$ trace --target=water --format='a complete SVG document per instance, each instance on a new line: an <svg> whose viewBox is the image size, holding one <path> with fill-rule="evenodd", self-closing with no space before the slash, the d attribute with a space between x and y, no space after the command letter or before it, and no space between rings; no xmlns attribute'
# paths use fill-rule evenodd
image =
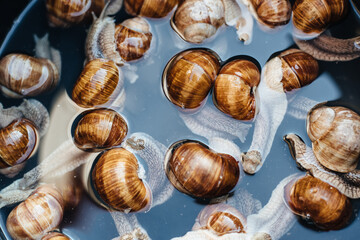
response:
<svg viewBox="0 0 360 240"><path fill-rule="evenodd" d="M171 28L168 19L160 20L149 20L153 37L152 47L145 58L129 65L131 70L124 69L126 99L122 113L129 125L129 135L136 132L145 132L166 146L170 146L173 142L183 139L194 139L207 143L205 138L193 134L185 125L179 115L179 111L166 99L161 88L161 74L168 60L177 53L185 49L196 47L206 47L216 51L223 61L237 55L248 55L256 59L262 67L273 53L294 46L290 33L291 29L289 25L275 33L263 33L255 23L253 42L246 46L236 39L235 29L221 28L215 37L203 44L195 45L182 41ZM13 31L2 47L1 56L11 52L20 52L32 55L34 46L33 33L41 36L48 32L51 44L61 51L63 68L60 86L55 91L37 97L51 112L51 127L47 136L41 142L38 154L29 161L26 167L19 175L20 176L36 165L37 158L41 159L48 154L62 142L70 137L71 122L79 111L73 106L68 104L65 95L71 92L72 87L82 69L84 58L84 45L86 34L86 27L80 26L68 29L52 29L47 26L43 1L35 1ZM281 136L291 132L297 133L309 144L305 129L305 120L286 115L276 134L272 148L262 169L253 176L246 175L237 186L247 190L265 206L272 191L281 180L293 173L300 172L291 157L287 146ZM321 74L316 81L309 86L288 95L288 100L295 95L307 97L317 101L337 100L359 112L360 95L359 94L358 68L360 60L344 63L320 63ZM152 208L149 212L137 214L139 221L152 239L160 240L183 235L191 229L197 215L205 205L175 190L172 197L162 205ZM109 213L84 196L78 208L66 216L60 229L74 239L109 239L117 237L116 228ZM282 239L355 239L360 229L360 220L356 214L350 225L343 230L326 232L319 231L299 221L294 226ZM6 237L10 239L4 226L8 214L12 208L8 207L0 210L0 225ZM253 128L251 129L244 143L235 140L242 151L246 151L251 144ZM1 96L0 101L7 107L20 104L21 100L7 99ZM354 32L354 16L350 15L344 22L344 26L351 24L350 30ZM0 190L14 180L0 176ZM128 16L122 12L116 16L116 21L120 22ZM359 201L352 201L355 210L359 208ZM210 96L205 104L213 106Z"/></svg>

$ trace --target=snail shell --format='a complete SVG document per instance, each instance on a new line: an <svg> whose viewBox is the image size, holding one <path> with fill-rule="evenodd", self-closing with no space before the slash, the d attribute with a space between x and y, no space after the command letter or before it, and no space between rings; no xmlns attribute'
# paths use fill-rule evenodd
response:
<svg viewBox="0 0 360 240"><path fill-rule="evenodd" d="M332 23L338 21L346 15L348 7L348 0L296 0L293 7L293 14L292 18L293 24L295 28L295 34L301 37L306 37L308 38L315 37L320 34Z"/></svg>
<svg viewBox="0 0 360 240"><path fill-rule="evenodd" d="M270 28L274 28L278 26L285 25L290 21L291 13L291 5L289 0L244 0L244 3L249 6L249 8L252 13L258 21L259 23L264 25Z"/></svg>
<svg viewBox="0 0 360 240"><path fill-rule="evenodd" d="M132 212L147 210L150 208L152 199L152 194L150 189L146 183L141 179L138 173L139 171L139 165L135 156L127 150L123 148L115 148L109 150L102 154L96 163L92 172L91 177L94 188L104 204L105 207L119 211Z"/></svg>
<svg viewBox="0 0 360 240"><path fill-rule="evenodd" d="M349 199L335 188L317 178L308 175L299 179L294 183L292 180L285 188L285 201L294 213L301 216L307 220L310 220L318 227L325 230L334 230L342 228L348 223L352 214L352 207Z"/></svg>
<svg viewBox="0 0 360 240"><path fill-rule="evenodd" d="M25 118L21 118L13 121L9 125L4 128L0 129L0 169L9 167L20 164L30 158L36 151L38 146L39 140L39 135L37 129L33 123Z"/></svg>
<svg viewBox="0 0 360 240"><path fill-rule="evenodd" d="M104 59L95 59L88 62L84 68L82 72L76 82L72 92L72 99L75 103L81 107L88 108L109 104L114 101L119 93L122 89L123 83L122 75L119 69L114 62Z"/></svg>
<svg viewBox="0 0 360 240"><path fill-rule="evenodd" d="M97 109L89 110L84 112L80 115L80 119L75 128L74 137L74 142L77 147L83 150L88 151L99 151L110 148L114 146L120 145L123 140L126 136L128 131L127 123L121 115L115 111L110 109L100 108L102 109Z"/></svg>
<svg viewBox="0 0 360 240"><path fill-rule="evenodd" d="M63 217L63 211L64 205L62 197L58 190L50 185L44 185L39 187L23 202L11 211L7 219L6 226L9 233L14 239L38 239L45 235L48 232L55 229L61 222Z"/></svg>
<svg viewBox="0 0 360 240"><path fill-rule="evenodd" d="M201 43L206 39L212 36L216 33L217 29L225 23L225 19L224 16L225 12L223 2L220 0L215 0L211 1L205 0L188 0L182 2L178 7L171 21L171 25L177 34L186 41L193 43Z"/></svg>
<svg viewBox="0 0 360 240"><path fill-rule="evenodd" d="M207 229L211 231L216 235L221 236L230 233L245 233L246 219L237 209L226 204L220 203L221 204L208 205L200 212L192 229L194 231L200 229Z"/></svg>
<svg viewBox="0 0 360 240"><path fill-rule="evenodd" d="M275 60L270 63L270 61L267 63L272 64L278 62L276 66L271 66L267 69L270 69L266 77L267 85L272 88L276 88L278 87L276 83L277 79L270 77L269 75L278 70L279 66L277 65L281 65L281 72L282 78L280 82L282 83L282 89L286 92L294 90L310 84L317 78L319 71L319 66L317 60L310 55L300 50L296 49L288 49L277 56Z"/></svg>
<svg viewBox="0 0 360 240"><path fill-rule="evenodd" d="M214 87L213 98L215 105L218 109L236 119L243 120L249 120L253 119L256 113L255 92L260 80L260 72L257 66L249 60L238 59L228 63L222 67L215 81Z"/></svg>
<svg viewBox="0 0 360 240"><path fill-rule="evenodd" d="M152 38L152 34L150 31L150 27L147 21L143 18L139 17L134 18L125 20L120 24L115 27L115 38L117 50L122 58L126 61L130 61L135 60L140 58L149 50L151 43Z"/></svg>
<svg viewBox="0 0 360 240"><path fill-rule="evenodd" d="M58 232L51 232L47 234L40 240L71 240L70 238L63 234Z"/></svg>
<svg viewBox="0 0 360 240"><path fill-rule="evenodd" d="M136 16L140 16L154 18L161 18L167 16L172 9L177 5L179 0L125 0L124 2L125 10L131 15Z"/></svg>
<svg viewBox="0 0 360 240"><path fill-rule="evenodd" d="M238 162L231 156L227 154L217 153L210 149L204 144L198 141L190 140L181 140L171 145L166 154L165 159L165 171L169 180L179 191L198 198L206 198L206 199L218 197L229 193L235 186L239 180L240 172Z"/></svg>
<svg viewBox="0 0 360 240"><path fill-rule="evenodd" d="M318 106L310 110L307 119L307 132L309 137L312 142L312 146L314 154L318 161L325 167L338 172L350 172L356 168L360 154L360 116L353 111L344 107L334 106L336 107Z"/></svg>
<svg viewBox="0 0 360 240"><path fill-rule="evenodd" d="M208 49L190 49L177 54L169 61L164 70L162 79L163 91L170 102L183 109L197 109L204 103L213 85L213 83L220 68L220 57L214 52Z"/></svg>
<svg viewBox="0 0 360 240"><path fill-rule="evenodd" d="M33 57L23 54L16 54L9 54L0 60L0 79L1 91L7 96L16 98L27 96L35 96L50 90L56 86L59 80L59 73L54 63L48 59L38 58Z"/></svg>

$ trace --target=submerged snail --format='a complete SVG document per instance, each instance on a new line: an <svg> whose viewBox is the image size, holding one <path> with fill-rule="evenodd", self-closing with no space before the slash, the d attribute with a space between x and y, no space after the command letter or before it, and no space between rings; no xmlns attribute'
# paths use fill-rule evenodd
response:
<svg viewBox="0 0 360 240"><path fill-rule="evenodd" d="M164 163L167 176L171 183L180 191L194 197L207 199L222 196L230 192L238 182L240 174L240 169L237 160L230 155L226 154L218 153L210 149L204 144L200 142L192 140L181 140L171 145L166 154Z"/></svg>
<svg viewBox="0 0 360 240"><path fill-rule="evenodd" d="M62 197L59 191L51 185L44 185L37 188L25 201L21 203L11 211L7 219L6 226L9 233L14 239L38 239L45 235L48 232L55 229L61 223L63 216L63 211L64 205Z"/></svg>
<svg viewBox="0 0 360 240"><path fill-rule="evenodd" d="M122 89L123 83L122 74L120 70L113 61L108 60L104 59L95 59L88 62L84 68L76 82L74 87L72 91L72 100L79 106L84 108L88 108L97 106L108 105L115 101Z"/></svg>
<svg viewBox="0 0 360 240"><path fill-rule="evenodd" d="M80 0L82 1L74 0L46 0L46 6L48 19L51 26L60 27L69 27L76 24L87 22L90 20L91 14L93 12L98 16L107 3L109 5L107 14L113 14L117 13L120 9L122 4L122 0Z"/></svg>
<svg viewBox="0 0 360 240"><path fill-rule="evenodd" d="M220 68L220 57L214 52L208 49L189 49L191 50L186 50L175 55L167 64L164 70L162 78L162 85L165 95L170 102L183 109L197 109L204 103L206 99Z"/></svg>
<svg viewBox="0 0 360 240"><path fill-rule="evenodd" d="M295 35L301 37L310 38L315 37L320 34L331 24L338 21L346 15L348 7L348 0L296 0L294 4L293 9L292 21L295 28L294 30Z"/></svg>
<svg viewBox="0 0 360 240"><path fill-rule="evenodd" d="M35 96L50 90L56 86L59 80L59 73L57 68L53 62L48 59L32 57L24 54L9 54L0 60L0 88L3 94L9 97L19 98L29 96Z"/></svg>
<svg viewBox="0 0 360 240"><path fill-rule="evenodd" d="M200 229L207 229L219 236L222 236L229 233L245 233L246 223L246 218L241 214L239 210L227 204L219 203L220 204L207 205L199 214L192 229L194 231Z"/></svg>
<svg viewBox="0 0 360 240"><path fill-rule="evenodd" d="M337 106L333 107L323 106L315 106L309 113L307 119L307 132L309 137L312 142L312 147L317 160L325 167L334 171L346 173L355 169L359 160L360 152L360 116L356 113L348 108Z"/></svg>
<svg viewBox="0 0 360 240"><path fill-rule="evenodd" d="M87 189L91 189L93 187L100 199L94 197L96 201L100 203L103 206L110 209L126 212L146 211L151 207L152 199L152 193L146 182L141 179L139 165L139 164L134 154L123 148L113 148L103 153L95 164L91 171L88 184L92 185ZM90 190L90 195L95 196Z"/></svg>
<svg viewBox="0 0 360 240"><path fill-rule="evenodd" d="M116 25L115 30L115 36L116 48L120 55L123 60L128 61L135 60L140 58L149 50L151 43L152 38L152 34L150 31L150 27L147 21L143 18L139 17L128 19L124 21L120 24Z"/></svg>
<svg viewBox="0 0 360 240"><path fill-rule="evenodd" d="M80 116L80 120L77 122L74 133L74 142L77 147L83 150L88 151L101 151L121 144L127 134L128 129L127 124L123 117L118 113L111 109L101 108L85 111Z"/></svg>
<svg viewBox="0 0 360 240"><path fill-rule="evenodd" d="M256 113L255 91L260 81L260 72L257 66L251 61L243 59L238 59L228 63L222 67L215 81L214 87L213 98L215 105L218 109L236 119L243 120L249 120L253 119Z"/></svg>
<svg viewBox="0 0 360 240"><path fill-rule="evenodd" d="M124 0L124 6L126 11L131 15L136 16L140 16L154 18L161 18L167 16L173 8L177 5L180 0Z"/></svg>
<svg viewBox="0 0 360 240"><path fill-rule="evenodd" d="M291 182L285 187L284 194L285 201L294 213L301 216L307 220L311 221L318 227L325 230L334 230L343 228L349 221L352 214L352 207L350 201L345 195L341 194L338 190L327 183L320 180L310 175L307 175L297 180Z"/></svg>
<svg viewBox="0 0 360 240"><path fill-rule="evenodd" d="M42 240L71 240L70 238L63 234L58 232L51 232L47 234L42 238L40 239Z"/></svg>
<svg viewBox="0 0 360 240"><path fill-rule="evenodd" d="M20 164L24 162L28 159L36 152L39 141L39 134L37 128L31 120L23 118L12 121L12 123L5 127L0 130L0 169L11 167Z"/></svg>
<svg viewBox="0 0 360 240"><path fill-rule="evenodd" d="M274 28L279 26L286 25L290 21L291 15L291 5L289 0L243 0L259 23L266 26L270 28Z"/></svg>

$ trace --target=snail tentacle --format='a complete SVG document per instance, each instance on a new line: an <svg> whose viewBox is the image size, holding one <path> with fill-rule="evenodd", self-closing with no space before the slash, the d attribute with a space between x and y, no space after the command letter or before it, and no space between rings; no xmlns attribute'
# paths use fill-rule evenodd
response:
<svg viewBox="0 0 360 240"><path fill-rule="evenodd" d="M60 51L52 47L51 47L50 43L48 39L49 34L47 32L43 37L39 37L36 35L34 35L35 47L35 56L39 58L45 58L51 60L55 65L58 71L59 75L61 75L61 55Z"/></svg>
<svg viewBox="0 0 360 240"><path fill-rule="evenodd" d="M315 58L319 60L330 61L349 61L360 57L360 48L359 46L360 36L354 38L346 39L341 39L330 36L326 34L322 34L318 37L310 40L302 40L294 37L295 44L296 43L300 49L306 52L311 55Z"/></svg>
<svg viewBox="0 0 360 240"><path fill-rule="evenodd" d="M296 161L297 164L302 168L309 171L313 176L318 178L327 183L335 187L342 193L348 197L353 199L360 198L360 170L354 170L348 173L339 173L328 169L321 165L316 158L311 148L307 146L299 136L295 134L288 134L283 138L288 144L292 156Z"/></svg>

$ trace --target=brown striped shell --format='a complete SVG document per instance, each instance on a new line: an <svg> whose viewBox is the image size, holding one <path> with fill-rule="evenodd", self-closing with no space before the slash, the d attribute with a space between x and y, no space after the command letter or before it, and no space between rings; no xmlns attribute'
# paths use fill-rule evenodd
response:
<svg viewBox="0 0 360 240"><path fill-rule="evenodd" d="M74 137L74 142L77 147L83 150L88 151L101 151L115 146L120 145L124 138L126 137L128 129L127 124L123 117L115 111L110 109L100 108L102 109L95 109L86 111L81 114L80 119L75 128Z"/></svg>
<svg viewBox="0 0 360 240"><path fill-rule="evenodd" d="M237 160L231 156L227 154L218 153L210 149L204 144L198 141L190 140L181 140L171 145L166 154L164 163L165 165L165 171L170 182L180 191L194 197L208 199L222 196L228 193L234 188L238 181L240 174L240 169Z"/></svg>
<svg viewBox="0 0 360 240"><path fill-rule="evenodd" d="M360 155L360 116L353 111L347 108L338 106L333 107L323 106L313 108L308 114L307 121L307 132L309 137L312 142L312 146L314 154L318 161L325 167L338 172L350 172L356 168Z"/></svg>
<svg viewBox="0 0 360 240"><path fill-rule="evenodd" d="M128 19L124 21L120 24L116 25L115 30L115 35L116 47L122 59L126 61L130 61L135 60L140 58L149 50L151 43L152 38L152 34L150 31L150 27L147 21L143 18L139 17Z"/></svg>
<svg viewBox="0 0 360 240"><path fill-rule="evenodd" d="M35 96L50 90L56 86L59 80L59 74L58 70L53 62L47 59L32 57L24 54L12 53L14 54L9 54L0 60L0 83L1 91L6 95L10 97L16 97Z"/></svg>
<svg viewBox="0 0 360 240"><path fill-rule="evenodd" d="M176 10L171 21L171 26L180 37L186 41L193 43L201 43L206 39L214 35L219 27L225 24L225 11L223 2L220 0L207 1L205 0L189 0L185 1L182 1Z"/></svg>
<svg viewBox="0 0 360 240"><path fill-rule="evenodd" d="M110 105L116 98L122 89L123 83L122 74L119 69L114 62L104 59L95 59L88 62L84 68L76 82L72 92L72 99L75 103L81 107L85 108L89 108L97 106Z"/></svg>
<svg viewBox="0 0 360 240"><path fill-rule="evenodd" d="M346 15L348 7L348 0L296 0L294 4L293 9L292 21L295 28L295 33L300 36L311 37L317 36L325 30L330 24L338 21Z"/></svg>
<svg viewBox="0 0 360 240"><path fill-rule="evenodd" d="M171 102L182 109L198 109L205 101L216 77L220 68L220 58L216 53L208 49L190 49L177 54L169 61L164 70L162 80L162 84L165 95L169 100Z"/></svg>
<svg viewBox="0 0 360 240"><path fill-rule="evenodd" d="M1 129L0 130L0 167L1 169L17 165L22 163L28 159L36 152L39 141L39 135L34 123L26 119L23 118L15 120L7 126Z"/></svg>
<svg viewBox="0 0 360 240"><path fill-rule="evenodd" d="M124 6L126 11L131 15L136 16L140 16L154 18L161 18L167 16L174 7L178 4L179 0L124 0Z"/></svg>
<svg viewBox="0 0 360 240"><path fill-rule="evenodd" d="M214 87L213 98L214 104L218 109L236 119L243 120L250 120L254 118L256 113L255 91L260 81L260 72L257 66L252 61L241 59L237 59L228 63L222 67L215 81Z"/></svg>
<svg viewBox="0 0 360 240"><path fill-rule="evenodd" d="M42 240L71 240L70 238L63 234L58 232L51 232L47 234L42 238L40 239Z"/></svg>
<svg viewBox="0 0 360 240"><path fill-rule="evenodd" d="M95 165L91 176L93 185L97 193L100 197L105 206L111 209L127 212L134 212L147 210L150 208L152 199L152 194L150 189L146 183L139 177L139 165L135 156L127 150L123 148L113 148L102 154Z"/></svg>
<svg viewBox="0 0 360 240"><path fill-rule="evenodd" d="M63 216L63 210L64 206L62 197L59 191L51 185L44 185L37 188L25 201L21 203L11 211L7 219L6 226L8 231L12 238L20 240L23 239L38 239L45 235L46 233L55 229L61 223Z"/></svg>
<svg viewBox="0 0 360 240"><path fill-rule="evenodd" d="M286 187L285 185L284 195L285 201L292 211L296 214L301 216L306 220L313 222L318 227L325 230L335 230L343 228L348 224L352 214L352 207L349 199L345 195L341 194L338 190L327 183L322 181L321 180L310 175L307 175L295 181L290 182Z"/></svg>
<svg viewBox="0 0 360 240"><path fill-rule="evenodd" d="M220 204L208 205L198 214L196 221L192 229L194 231L200 229L207 229L219 236L222 236L226 234L233 233L245 233L246 223L246 218L235 208L227 204L219 203Z"/></svg>

